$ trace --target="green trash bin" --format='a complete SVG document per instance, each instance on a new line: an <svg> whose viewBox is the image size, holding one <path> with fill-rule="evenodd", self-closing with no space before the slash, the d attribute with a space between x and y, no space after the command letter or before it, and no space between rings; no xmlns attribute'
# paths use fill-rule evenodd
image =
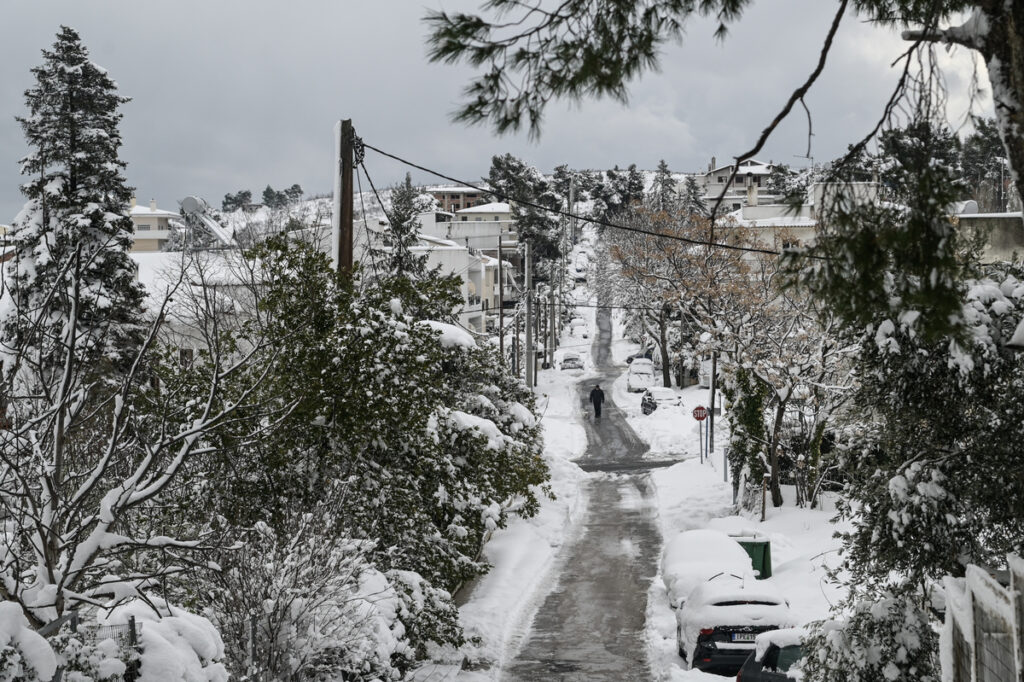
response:
<svg viewBox="0 0 1024 682"><path fill-rule="evenodd" d="M735 538L751 558L752 566L757 573L757 579L764 579L772 576L772 565L770 540L766 537L761 536L757 537L739 537Z"/></svg>

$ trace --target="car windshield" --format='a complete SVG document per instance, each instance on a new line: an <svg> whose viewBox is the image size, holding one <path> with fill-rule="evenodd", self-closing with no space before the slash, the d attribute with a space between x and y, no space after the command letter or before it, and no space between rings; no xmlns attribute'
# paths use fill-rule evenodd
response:
<svg viewBox="0 0 1024 682"><path fill-rule="evenodd" d="M792 645L783 647L779 651L777 665L777 670L784 672L789 670L795 663L803 657L803 651L801 645Z"/></svg>

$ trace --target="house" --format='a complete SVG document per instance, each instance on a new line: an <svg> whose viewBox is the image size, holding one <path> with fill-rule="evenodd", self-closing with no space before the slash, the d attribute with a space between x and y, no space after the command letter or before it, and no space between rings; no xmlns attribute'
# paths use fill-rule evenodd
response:
<svg viewBox="0 0 1024 682"><path fill-rule="evenodd" d="M725 191L721 206L727 211L739 210L747 201L749 191L752 187L758 203L775 203L781 198L768 192L768 178L775 167L773 163L765 163L752 158L740 163L736 177L730 181L735 165L717 166L713 156L706 172L695 177L702 190L705 203L711 207ZM681 183L679 188L681 192L684 187Z"/></svg>
<svg viewBox="0 0 1024 682"><path fill-rule="evenodd" d="M421 233L442 237L464 245L468 248L480 250L493 257L497 257L497 245L499 240L511 251L518 247L518 233L507 204L487 204L469 209L468 212L447 213L439 211L423 213L418 216Z"/></svg>
<svg viewBox="0 0 1024 682"><path fill-rule="evenodd" d="M465 222L469 221L478 222L484 221L489 222L497 221L502 222L511 222L512 218L511 209L509 203L499 202L493 202L469 207L454 212L458 221Z"/></svg>
<svg viewBox="0 0 1024 682"><path fill-rule="evenodd" d="M425 192L431 194L438 201L440 210L448 212L455 212L465 208L487 203L485 196L477 188L453 185L449 186L440 185L426 188Z"/></svg>
<svg viewBox="0 0 1024 682"><path fill-rule="evenodd" d="M148 207L138 205L135 197L131 197L130 216L133 222L135 233L131 252L150 252L161 251L170 239L173 231L182 220L182 216L176 212L168 211L157 208L155 200L151 200Z"/></svg>

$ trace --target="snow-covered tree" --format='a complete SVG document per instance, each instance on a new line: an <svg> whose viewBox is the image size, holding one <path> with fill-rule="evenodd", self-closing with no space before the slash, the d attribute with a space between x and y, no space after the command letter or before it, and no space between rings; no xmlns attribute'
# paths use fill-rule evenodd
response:
<svg viewBox="0 0 1024 682"><path fill-rule="evenodd" d="M536 168L528 165L511 154L494 155L488 177L484 179L495 192L493 196L498 200L510 202L513 219L520 234L520 243L528 241L531 245L534 262L540 264L546 261L553 261L561 255L561 240L560 223L551 212L561 209L562 197L557 194ZM522 202L530 202L533 206Z"/></svg>
<svg viewBox="0 0 1024 682"><path fill-rule="evenodd" d="M703 192L693 175L687 175L683 190L679 199L680 204L679 207L681 212L685 215L706 216L707 212L707 207L703 197Z"/></svg>
<svg viewBox="0 0 1024 682"><path fill-rule="evenodd" d="M416 278L424 275L426 268L427 254L423 252L418 253L413 250L418 244L420 223L417 216L429 208L429 203L433 198L423 192L412 184L411 175L407 173L403 183L391 188L390 197L390 207L387 213L389 223L381 238L384 248L372 256L380 262L376 264L386 272L396 276Z"/></svg>
<svg viewBox="0 0 1024 682"><path fill-rule="evenodd" d="M670 212L675 209L680 199L677 189L677 185L666 162L662 158L659 162L654 178L648 202L655 210Z"/></svg>
<svg viewBox="0 0 1024 682"><path fill-rule="evenodd" d="M0 300L0 359L7 382L30 381L28 375L39 373L46 384L67 355L61 349L76 348L70 361L95 366L96 362L123 366L142 339L142 290L135 277L136 267L128 255L134 229L127 210L132 191L125 183L118 151L121 144L118 107L126 101L106 72L88 59L88 52L73 29L63 26L51 50L43 50L44 63L32 70L36 83L24 93L28 114L19 118L31 151L21 162L26 181L21 188L27 199L7 238L16 253L5 265Z"/></svg>
<svg viewBox="0 0 1024 682"><path fill-rule="evenodd" d="M246 404L254 384L239 383L231 402L224 401L223 384L262 351L258 341L242 349L214 327L193 340L203 351L187 372L173 359L173 349L159 347L158 339L171 312L170 295L181 290L184 274L171 282L164 297L152 291L144 312L142 294L126 252L132 224L125 214L129 196L120 173L116 107L122 102L105 71L91 63L75 32L64 27L53 50L44 52L44 65L35 70L37 84L26 93L30 113L23 122L32 151L25 163L27 204L13 227L18 255L5 265L0 332L4 369L0 389L5 409L0 435L0 595L18 604L33 627L40 627L80 604L107 605L139 594L156 582L181 572L209 537L201 528L156 523L163 498L187 476L199 454L209 451L208 431ZM202 290L202 277L188 276ZM172 389L165 380L182 378Z"/></svg>

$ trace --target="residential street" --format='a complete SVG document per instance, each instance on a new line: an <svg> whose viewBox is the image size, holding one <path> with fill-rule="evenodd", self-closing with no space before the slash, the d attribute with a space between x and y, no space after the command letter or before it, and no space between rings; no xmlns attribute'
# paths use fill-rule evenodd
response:
<svg viewBox="0 0 1024 682"><path fill-rule="evenodd" d="M601 420L594 420L591 412L586 424L588 446L585 456L578 461L581 467L593 473L587 483L588 505L577 540L566 546L560 559L561 570L553 589L540 606L519 655L506 667L504 680L646 680L651 678L644 640L645 614L649 585L656 572L661 539L654 516L650 479L647 471L625 474L620 472L650 467L642 458L648 448L638 438L612 401L610 385L621 370L610 366L611 324L609 312L603 309L597 315L599 333L593 345L593 357L602 377L579 384L580 398L589 407L586 396L598 380L605 389L606 401Z"/></svg>

